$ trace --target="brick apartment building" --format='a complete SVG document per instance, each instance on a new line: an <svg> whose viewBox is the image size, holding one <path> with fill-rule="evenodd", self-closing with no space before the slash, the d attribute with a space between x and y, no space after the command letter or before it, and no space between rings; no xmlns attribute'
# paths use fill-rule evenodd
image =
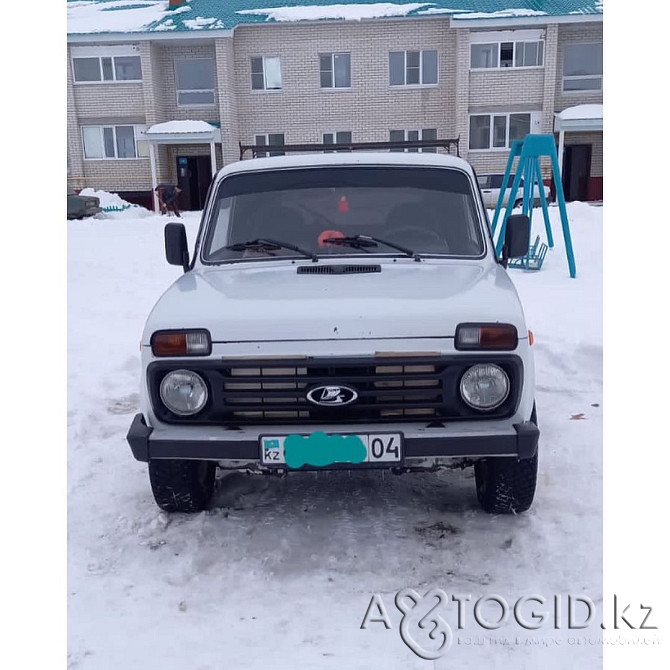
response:
<svg viewBox="0 0 670 670"><path fill-rule="evenodd" d="M181 185L184 208L201 209L213 171L240 158L239 144L280 144L460 138L460 153L480 173L504 172L511 141L530 132L555 133L562 155L563 181L568 199L597 200L602 198L603 152L602 139L602 0L438 0L398 4L339 0L290 0L286 7L273 0L80 0L68 3L68 185L75 188L91 187L120 193L126 199L150 206L152 185L167 181Z"/></svg>

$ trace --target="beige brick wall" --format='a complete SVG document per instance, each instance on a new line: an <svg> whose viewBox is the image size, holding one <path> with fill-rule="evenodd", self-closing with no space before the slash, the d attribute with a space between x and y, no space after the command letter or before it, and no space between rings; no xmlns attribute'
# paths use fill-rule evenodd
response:
<svg viewBox="0 0 670 670"><path fill-rule="evenodd" d="M67 147L68 169L68 186L79 189L84 187L86 184L83 162L83 150L80 135L79 124L77 116L77 107L74 95L73 84L73 77L71 64L70 51L68 47L67 52L67 57L68 61L66 70L67 72Z"/></svg>
<svg viewBox="0 0 670 670"><path fill-rule="evenodd" d="M521 70L474 71L470 71L470 98L469 102L471 107L482 106L501 106L507 109L514 107L532 110L541 109L543 97L544 73L544 68L534 68Z"/></svg>
<svg viewBox="0 0 670 670"><path fill-rule="evenodd" d="M223 153L222 162L216 162L220 169L223 163L227 164L238 160L240 136L238 114L234 50L234 43L232 38L216 39L215 46L217 69L217 94L219 118L221 119L221 134Z"/></svg>
<svg viewBox="0 0 670 670"><path fill-rule="evenodd" d="M591 172L592 177L603 177L603 132L579 133L566 132L565 136L565 145L588 144L592 145Z"/></svg>
<svg viewBox="0 0 670 670"><path fill-rule="evenodd" d="M151 176L149 158L139 158L136 159L94 160L84 159L84 167L86 186L101 190L115 191L120 190L134 191L139 190L151 190Z"/></svg>
<svg viewBox="0 0 670 670"><path fill-rule="evenodd" d="M235 85L240 134L243 143L252 143L256 133L284 132L287 143L321 142L323 132L352 130L352 141L388 140L390 129L437 128L440 136L453 136L455 129L455 31L449 28L447 19L430 21L395 21L286 26L282 25L241 27L234 32L234 53ZM437 86L400 89L389 86L388 53L392 50L419 50L436 49L439 53L439 82ZM319 83L319 53L351 52L351 90L321 90ZM283 91L256 92L251 89L251 56L281 56Z"/></svg>

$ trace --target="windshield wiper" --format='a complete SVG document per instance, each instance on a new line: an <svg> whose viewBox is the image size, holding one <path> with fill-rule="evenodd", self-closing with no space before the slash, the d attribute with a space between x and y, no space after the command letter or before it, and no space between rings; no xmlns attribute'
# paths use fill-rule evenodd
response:
<svg viewBox="0 0 670 670"><path fill-rule="evenodd" d="M323 241L327 243L344 245L362 249L380 244L390 247L402 252L408 256L413 258L417 262L422 260L421 256L416 252L408 248L380 238L367 235L356 235L347 237L337 237L325 238Z"/></svg>
<svg viewBox="0 0 670 670"><path fill-rule="evenodd" d="M234 251L254 250L263 251L270 251L282 249L287 249L299 253L317 263L318 259L316 254L299 247L292 244L273 239L265 238L260 238L244 242L229 245L223 248Z"/></svg>

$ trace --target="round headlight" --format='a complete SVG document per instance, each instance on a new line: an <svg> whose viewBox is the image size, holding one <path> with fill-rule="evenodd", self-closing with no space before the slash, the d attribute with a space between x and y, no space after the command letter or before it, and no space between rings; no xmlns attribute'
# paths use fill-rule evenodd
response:
<svg viewBox="0 0 670 670"><path fill-rule="evenodd" d="M509 378L503 369L494 364L476 364L468 369L464 374L460 383L460 390L462 398L470 407L480 410L493 410L502 404L508 396L510 387Z"/></svg>
<svg viewBox="0 0 670 670"><path fill-rule="evenodd" d="M203 408L207 401L208 396L207 387L201 376L191 371L185 370L177 370L169 373L162 380L160 387L160 397L165 406L176 415L185 416L196 414Z"/></svg>

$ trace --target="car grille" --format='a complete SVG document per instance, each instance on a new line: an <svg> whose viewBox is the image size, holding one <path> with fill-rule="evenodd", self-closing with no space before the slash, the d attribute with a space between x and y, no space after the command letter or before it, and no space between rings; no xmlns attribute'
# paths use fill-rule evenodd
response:
<svg viewBox="0 0 670 670"><path fill-rule="evenodd" d="M415 363L364 365L357 366L350 363L345 365L278 367L264 365L260 367L228 367L223 394L224 403L229 409L232 417L244 421L295 419L338 420L344 413L350 418L383 419L407 417L433 417L443 405L442 388L438 367L435 363ZM359 398L350 405L342 407L323 407L312 404L305 396L310 389L322 385L334 386L339 384L354 388Z"/></svg>
<svg viewBox="0 0 670 670"><path fill-rule="evenodd" d="M459 385L462 375L473 363L483 361L482 357L467 356L406 355L398 356L354 357L343 359L330 358L266 359L226 359L176 364L168 361L154 362L149 369L149 383L154 407L159 418L169 423L214 423L230 425L253 425L291 423L335 423L421 421L470 418L484 415L471 409L460 398ZM163 407L159 399L158 388L165 372L176 367L187 367L205 376L210 392L208 407L195 417L182 418L174 416ZM515 408L521 376L521 362L519 357L508 355L484 359L501 365L510 377L511 391L507 401L483 418L499 418L511 414ZM359 397L354 402L340 406L320 406L312 403L306 398L309 391L317 387L339 385L354 389Z"/></svg>

